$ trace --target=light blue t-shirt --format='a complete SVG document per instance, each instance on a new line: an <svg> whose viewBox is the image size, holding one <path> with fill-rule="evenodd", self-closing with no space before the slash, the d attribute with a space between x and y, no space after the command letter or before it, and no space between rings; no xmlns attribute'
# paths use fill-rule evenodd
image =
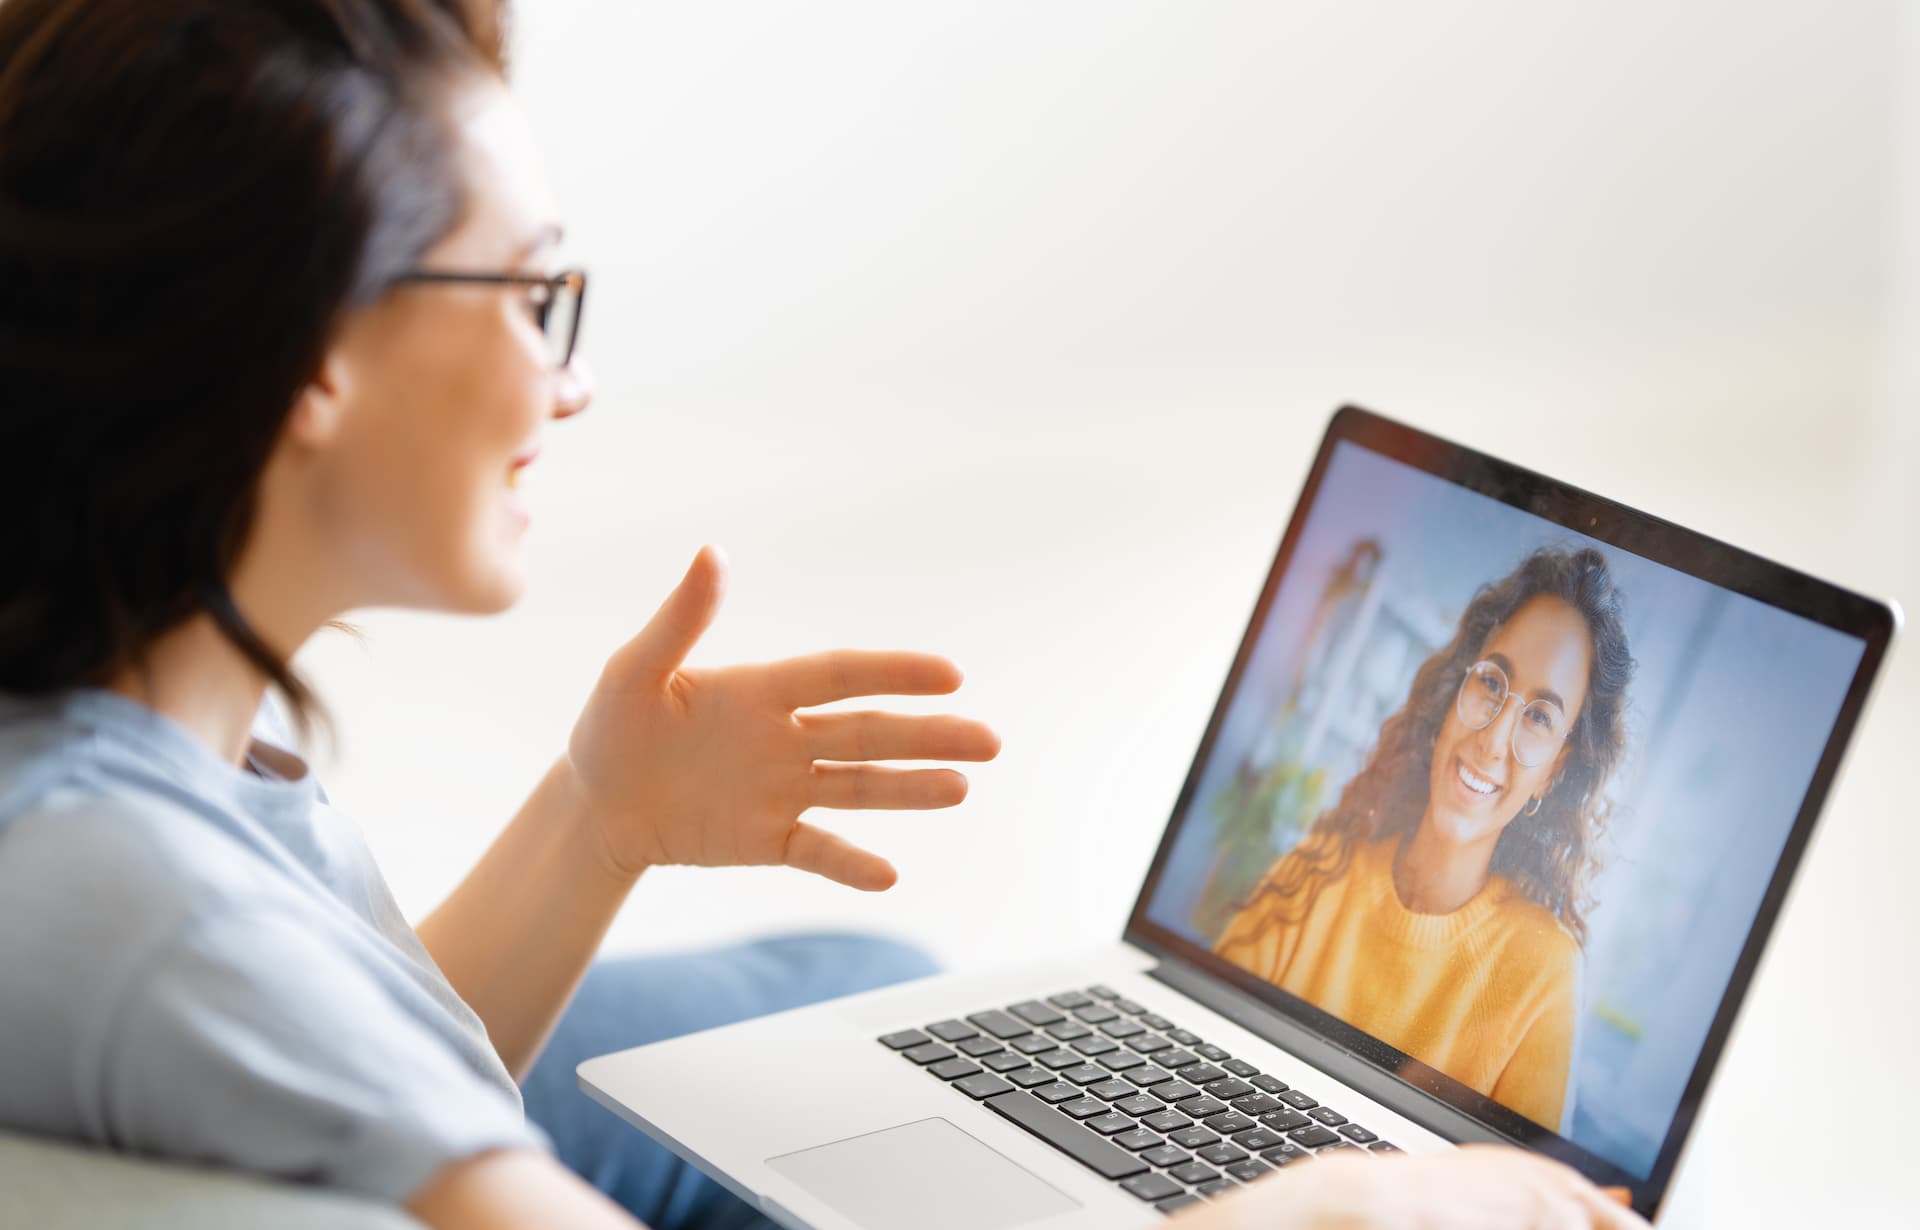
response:
<svg viewBox="0 0 1920 1230"><path fill-rule="evenodd" d="M222 760L174 722L110 691L82 690L40 701L0 695L0 1128L329 1186L400 1204L446 1163L493 1147L546 1146L542 1133L525 1122L518 1091L477 1018L440 973L395 903L355 825L329 807L305 763L285 749L270 708L256 723L246 771Z"/></svg>

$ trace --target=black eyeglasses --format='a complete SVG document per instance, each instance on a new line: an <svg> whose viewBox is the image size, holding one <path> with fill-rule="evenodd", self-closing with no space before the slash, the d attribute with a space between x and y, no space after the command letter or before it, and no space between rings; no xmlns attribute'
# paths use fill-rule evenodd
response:
<svg viewBox="0 0 1920 1230"><path fill-rule="evenodd" d="M584 270L570 269L552 275L415 270L404 273L394 279L394 283L523 286L529 288L534 318L545 336L550 356L556 369L564 369L571 361L578 335L588 276Z"/></svg>

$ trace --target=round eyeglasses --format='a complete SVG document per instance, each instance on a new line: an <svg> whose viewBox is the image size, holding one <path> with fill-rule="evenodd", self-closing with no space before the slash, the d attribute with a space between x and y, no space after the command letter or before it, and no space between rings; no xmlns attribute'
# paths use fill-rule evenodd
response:
<svg viewBox="0 0 1920 1230"><path fill-rule="evenodd" d="M1534 699L1525 703L1511 737L1511 746L1515 758L1523 767L1538 767L1552 758L1569 735L1568 721L1559 706L1545 699ZM1456 711L1461 721L1471 730L1485 729L1497 719L1513 695L1506 672L1496 662L1483 660L1470 667L1463 678L1456 699Z"/></svg>
<svg viewBox="0 0 1920 1230"><path fill-rule="evenodd" d="M556 369L563 369L570 363L577 340L587 281L585 270L569 269L552 275L415 270L405 272L394 279L395 283L451 285L485 285L527 287L534 318L545 337L549 356Z"/></svg>

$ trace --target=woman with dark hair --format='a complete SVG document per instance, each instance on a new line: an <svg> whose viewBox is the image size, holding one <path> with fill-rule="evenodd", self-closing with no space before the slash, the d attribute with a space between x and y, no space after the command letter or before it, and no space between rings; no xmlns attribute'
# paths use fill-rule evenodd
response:
<svg viewBox="0 0 1920 1230"><path fill-rule="evenodd" d="M588 964L610 920L647 868L662 864L784 864L871 891L894 882L885 860L799 818L808 807L941 808L961 801L966 780L949 768L888 769L867 760L984 761L999 747L991 730L962 718L806 710L845 697L953 692L957 668L933 655L844 651L764 665L692 670L682 664L718 609L725 570L709 548L638 636L613 654L554 764L472 872L416 930L400 914L357 830L329 809L267 697L277 690L304 722L315 703L288 663L311 634L355 608L384 604L469 613L505 609L524 589L522 470L536 458L546 425L585 410L592 386L574 350L587 276L555 265L556 217L526 129L504 87L500 6L481 0L3 0L0 4L0 449L15 461L18 504L0 558L0 1128L339 1188L402 1205L434 1227L746 1226L765 1219L580 1096L571 1069L584 1056L926 971L925 959L904 946L849 937L797 937L685 958ZM1630 1224L1568 1169L1516 1153L1408 1161L1395 1188L1330 1159L1285 1207L1376 1219L1412 1190L1422 1217L1450 1211L1481 1225Z"/></svg>
<svg viewBox="0 0 1920 1230"><path fill-rule="evenodd" d="M1621 599L1599 552L1539 550L1470 601L1451 641L1421 664L1404 705L1384 723L1368 761L1298 847L1275 862L1214 943L1220 955L1550 1128L1560 1128L1571 1055L1579 951L1586 939L1587 891L1607 813L1605 787L1624 750L1623 709L1633 666L1621 620Z"/></svg>

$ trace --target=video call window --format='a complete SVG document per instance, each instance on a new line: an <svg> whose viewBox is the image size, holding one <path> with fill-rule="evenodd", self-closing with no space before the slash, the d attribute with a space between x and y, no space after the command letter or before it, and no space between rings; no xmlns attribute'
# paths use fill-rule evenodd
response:
<svg viewBox="0 0 1920 1230"><path fill-rule="evenodd" d="M1343 440L1331 459L1146 909L1153 922L1641 1177L1651 1170L1864 650L1862 641L1667 568Z"/></svg>

